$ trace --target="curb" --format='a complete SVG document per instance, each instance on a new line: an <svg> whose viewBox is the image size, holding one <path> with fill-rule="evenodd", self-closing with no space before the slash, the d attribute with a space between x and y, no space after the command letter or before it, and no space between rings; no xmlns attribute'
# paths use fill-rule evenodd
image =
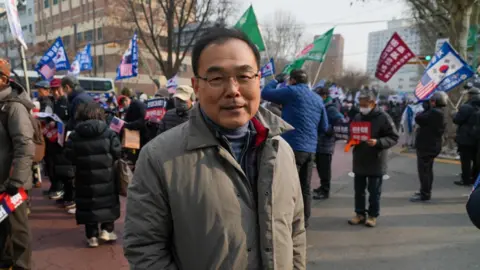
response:
<svg viewBox="0 0 480 270"><path fill-rule="evenodd" d="M398 147L394 147L392 150L392 152L399 155L404 156L411 158L416 158L416 154L407 152L407 151L402 148ZM461 164L459 160L443 158L436 157L435 162L447 164L459 165Z"/></svg>

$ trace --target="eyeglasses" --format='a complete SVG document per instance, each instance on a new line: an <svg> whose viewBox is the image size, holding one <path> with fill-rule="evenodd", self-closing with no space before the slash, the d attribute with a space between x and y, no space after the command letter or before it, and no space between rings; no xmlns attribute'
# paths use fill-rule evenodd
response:
<svg viewBox="0 0 480 270"><path fill-rule="evenodd" d="M232 76L222 75L207 75L206 77L196 76L196 78L206 81L210 87L215 88L220 88L228 84L230 80L230 78L234 78L234 80L238 85L245 86L249 85L253 83L255 78L259 77L259 76L258 72L254 73L255 72L246 72Z"/></svg>

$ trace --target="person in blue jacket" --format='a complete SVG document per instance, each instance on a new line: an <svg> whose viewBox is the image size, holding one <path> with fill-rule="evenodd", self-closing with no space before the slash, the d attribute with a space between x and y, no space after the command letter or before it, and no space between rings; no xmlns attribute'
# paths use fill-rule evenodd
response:
<svg viewBox="0 0 480 270"><path fill-rule="evenodd" d="M294 151L297 168L299 175L304 203L305 227L308 227L308 220L310 216L311 208L311 177L313 166L314 156L316 152L318 135L327 132L328 128L328 120L322 99L314 92L310 89L306 72L300 69L291 70L288 86L277 88L279 83L284 83L287 76L284 74L277 75L276 78L266 85L261 94L262 99L281 105L282 105L282 118L296 129L283 134L283 138L287 141Z"/></svg>

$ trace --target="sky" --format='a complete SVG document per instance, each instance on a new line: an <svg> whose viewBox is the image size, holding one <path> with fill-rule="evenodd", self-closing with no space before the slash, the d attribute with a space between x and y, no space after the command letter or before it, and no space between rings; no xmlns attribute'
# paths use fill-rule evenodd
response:
<svg viewBox="0 0 480 270"><path fill-rule="evenodd" d="M305 35L312 40L314 35L322 34L337 24L335 30L335 34L341 34L344 38L345 42L344 55L344 68L352 68L362 70L366 70L366 64L369 32L383 30L387 28L387 21L393 18L403 18L408 17L408 10L403 0L369 0L364 3L354 0L251 0L250 3L244 2L240 6L239 17L251 2L253 5L258 20L260 24L273 16L273 14L277 9L291 12L298 22L305 25ZM340 25L346 23L351 23L362 22L363 24ZM374 23L364 23L364 22L383 21Z"/></svg>

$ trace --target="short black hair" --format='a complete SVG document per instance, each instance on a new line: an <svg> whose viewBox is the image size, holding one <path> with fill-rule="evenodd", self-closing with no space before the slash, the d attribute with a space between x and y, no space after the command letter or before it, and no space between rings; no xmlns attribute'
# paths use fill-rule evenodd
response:
<svg viewBox="0 0 480 270"><path fill-rule="evenodd" d="M104 110L98 103L94 102L90 102L88 103L84 103L79 105L75 116L75 119L79 122L90 120L100 120L105 121L105 112Z"/></svg>
<svg viewBox="0 0 480 270"><path fill-rule="evenodd" d="M308 82L308 76L306 72L304 70L300 69L295 69L290 72L290 78L295 80L297 84L307 84Z"/></svg>
<svg viewBox="0 0 480 270"><path fill-rule="evenodd" d="M318 87L314 90L321 96L325 95L329 96L330 94L330 92L328 88L326 87Z"/></svg>
<svg viewBox="0 0 480 270"><path fill-rule="evenodd" d="M221 27L213 27L206 30L204 35L198 39L193 47L192 54L192 67L194 75L198 76L199 59L201 54L205 49L205 48L211 44L222 44L230 40L235 39L240 40L246 43L251 49L255 56L256 60L257 68L260 69L260 53L256 45L252 43L246 35L242 32L236 29Z"/></svg>
<svg viewBox="0 0 480 270"><path fill-rule="evenodd" d="M72 76L66 75L68 76L64 76L61 80L61 84L63 88L64 87L68 85L71 89L73 89L77 88L75 87L80 85L78 79Z"/></svg>

